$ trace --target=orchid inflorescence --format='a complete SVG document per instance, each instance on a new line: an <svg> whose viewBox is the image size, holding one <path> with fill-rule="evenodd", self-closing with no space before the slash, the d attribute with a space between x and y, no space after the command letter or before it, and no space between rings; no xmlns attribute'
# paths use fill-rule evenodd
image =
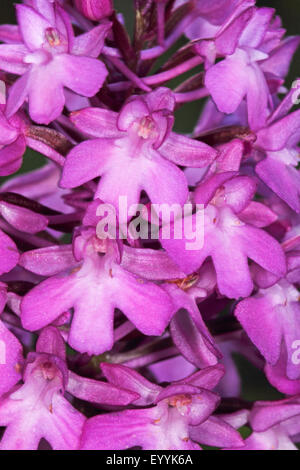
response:
<svg viewBox="0 0 300 470"><path fill-rule="evenodd" d="M300 179L298 170L300 130L300 112L297 108L300 80L295 80L289 91L284 84L300 36L287 37L275 9L255 6L255 0L133 0L135 23L133 34L128 33L124 16L114 10L113 0L26 0L16 5L17 25L0 25L0 176L5 177L0 194L0 449L109 450L127 449L196 450L208 447L245 450L296 449L300 438ZM262 372L278 397L277 401L248 401L242 393L242 379L234 355L241 356ZM198 107L199 120L187 136L173 130L176 110L194 101ZM26 148L34 150L35 168L25 174L21 169Z"/></svg>

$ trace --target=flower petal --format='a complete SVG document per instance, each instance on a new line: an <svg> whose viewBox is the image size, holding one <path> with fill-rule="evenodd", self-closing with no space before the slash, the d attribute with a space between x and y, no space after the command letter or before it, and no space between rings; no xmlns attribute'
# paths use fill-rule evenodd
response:
<svg viewBox="0 0 300 470"><path fill-rule="evenodd" d="M83 142L70 151L66 158L65 164L63 170L62 177L60 181L60 186L64 188L72 188L78 186L99 176L104 172L113 150L113 141L108 139L98 139L89 141ZM102 199L106 202L104 198Z"/></svg>
<svg viewBox="0 0 300 470"><path fill-rule="evenodd" d="M219 110L229 114L235 112L246 93L248 80L248 67L245 66L245 60L244 56L236 56L234 55L220 62L213 66L206 72L205 85L208 89ZM234 82L234 88L232 85Z"/></svg>
<svg viewBox="0 0 300 470"><path fill-rule="evenodd" d="M94 96L100 89L108 73L106 68L101 61L88 57L84 57L67 54L61 54L56 56L53 62L55 70L59 77L62 84L73 91L81 95L89 97ZM78 72L80 69L80 75Z"/></svg>
<svg viewBox="0 0 300 470"><path fill-rule="evenodd" d="M45 41L45 30L52 26L50 22L31 7L27 5L16 5L16 12L21 35L22 35L24 42L30 51L34 51L42 47L42 46Z"/></svg>
<svg viewBox="0 0 300 470"><path fill-rule="evenodd" d="M117 113L110 110L98 108L86 108L75 112L71 113L70 119L75 126L82 132L94 138L105 138L120 137L120 132L117 128Z"/></svg>
<svg viewBox="0 0 300 470"><path fill-rule="evenodd" d="M217 151L203 142L192 139L176 133L172 132L160 147L158 151L162 156L178 165L201 168L210 164L217 157Z"/></svg>
<svg viewBox="0 0 300 470"><path fill-rule="evenodd" d="M6 273L12 270L17 264L19 259L19 255L18 250L15 244L10 237L0 230L0 274Z"/></svg>

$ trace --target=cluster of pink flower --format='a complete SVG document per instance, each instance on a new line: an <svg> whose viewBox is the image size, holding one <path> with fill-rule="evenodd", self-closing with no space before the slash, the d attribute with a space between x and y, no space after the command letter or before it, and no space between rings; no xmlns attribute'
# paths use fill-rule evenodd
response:
<svg viewBox="0 0 300 470"><path fill-rule="evenodd" d="M136 0L134 38L127 33L123 16L115 11L111 0L26 0L16 6L17 25L0 25L0 76L3 93L0 108L0 176L11 176L19 170L27 146L46 157L47 163L42 168L8 178L0 189L0 449L35 449L49 444L53 449L128 449L199 450L201 445L230 449L295 449L300 435L300 311L299 302L300 266L300 178L297 170L300 134L300 110L295 109L300 81L288 92L283 83L300 37L287 37L273 8L255 7L255 0ZM201 247L186 249L191 233L152 240L146 237L100 237L97 228L103 217L98 210L104 203L120 210L120 198L126 197L128 205L145 204L144 220L151 204L183 207L187 202L192 210L184 215L191 232L203 229L204 237ZM280 401L250 402L241 399L241 380L232 355L238 352L265 373L269 383L283 395ZM172 131L175 110L186 103L206 98L197 126L188 137ZM118 223L128 225L136 218L128 212ZM197 206L203 207L202 228L197 226ZM246 425L252 433L244 439L238 429ZM167 86L174 77L182 81L174 90ZM167 59L157 69L157 59L168 50ZM157 214L158 233L165 221ZM171 48L185 37L185 45Z"/></svg>

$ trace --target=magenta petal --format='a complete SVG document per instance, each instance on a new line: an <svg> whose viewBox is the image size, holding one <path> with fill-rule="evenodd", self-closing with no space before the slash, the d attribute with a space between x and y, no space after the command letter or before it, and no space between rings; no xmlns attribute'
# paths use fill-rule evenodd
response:
<svg viewBox="0 0 300 470"><path fill-rule="evenodd" d="M59 116L63 109L65 101L63 90L63 85L60 78L60 74L54 61L50 61L48 64L41 66L34 66L29 73L30 75L30 83L28 86L29 112L32 119L38 123L43 124L48 124Z"/></svg>
<svg viewBox="0 0 300 470"><path fill-rule="evenodd" d="M5 283L0 282L0 313L2 313L6 304L6 303L8 299L7 291L7 287Z"/></svg>
<svg viewBox="0 0 300 470"><path fill-rule="evenodd" d="M197 270L208 256L212 257L217 276L218 287L221 293L230 298L246 297L250 295L253 285L248 265L247 257L258 263L264 268L276 275L283 276L286 271L285 257L282 249L278 242L265 232L249 225L244 225L234 214L230 208L225 206L219 212L210 204L204 211L204 241L202 247L186 250L187 238L179 239L170 238L165 240L161 235L161 243L171 257L185 272L192 272ZM195 225L196 220L194 215L192 220ZM185 232L185 237L189 236Z"/></svg>
<svg viewBox="0 0 300 470"><path fill-rule="evenodd" d="M73 407L63 396L58 393L54 394L51 405L52 413L40 403L40 396L34 396L35 390L29 388L26 393L25 389L21 398L8 398L0 403L0 424L7 427L0 444L0 450L36 450L41 439L44 438L49 442L53 449L60 450L74 450L78 448L79 441L85 417ZM18 392L23 390L19 389L15 392L18 396Z"/></svg>
<svg viewBox="0 0 300 470"><path fill-rule="evenodd" d="M131 125L136 121L141 120L145 116L149 115L149 109L146 103L142 98L138 97L137 99L132 98L129 102L127 102L121 110L118 117L117 124L119 130L124 131L128 130Z"/></svg>
<svg viewBox="0 0 300 470"><path fill-rule="evenodd" d="M254 12L254 8L249 8L244 11L238 16L226 27L221 28L222 32L217 35L215 42L217 49L218 53L225 56L230 55L234 53L239 41L241 33L242 33Z"/></svg>
<svg viewBox="0 0 300 470"><path fill-rule="evenodd" d="M34 0L25 0L24 2L36 10L45 18L52 24L55 22L55 13L53 6L54 1Z"/></svg>
<svg viewBox="0 0 300 470"><path fill-rule="evenodd" d="M121 365L105 363L101 363L101 368L104 374L108 381L117 387L122 387L125 389L135 393L140 396L133 402L137 406L146 406L153 404L161 390L161 387L157 385L150 382L137 372L133 369Z"/></svg>
<svg viewBox="0 0 300 470"><path fill-rule="evenodd" d="M155 379L158 383L167 382L171 382L175 380L179 380L191 373L195 370L195 366L187 361L184 357L180 355L181 356L175 356L169 359L163 360L155 363L150 366L149 369L154 375Z"/></svg>
<svg viewBox="0 0 300 470"><path fill-rule="evenodd" d="M176 420L177 414L168 426L169 422L165 403L162 403L153 408L134 410L128 410L117 413L112 413L92 418L87 422L83 432L81 449L86 450L91 449L108 450L127 449L135 446L139 446L144 450L199 450L199 447L188 438L188 429L186 424ZM175 426L172 433L168 432L170 424Z"/></svg>
<svg viewBox="0 0 300 470"><path fill-rule="evenodd" d="M203 204L206 206L211 200L214 196L219 187L223 185L227 181L233 177L237 175L237 172L231 171L226 171L224 172L215 174L203 182L200 183L196 188L194 192L194 202L199 204Z"/></svg>
<svg viewBox="0 0 300 470"><path fill-rule="evenodd" d="M75 0L75 5L78 10L87 18L93 21L98 21L102 19L111 15L113 10L112 0L105 0L100 2L100 3L96 0Z"/></svg>
<svg viewBox="0 0 300 470"><path fill-rule="evenodd" d="M3 24L4 25L0 25L0 39L2 42L10 44L11 43L15 45L16 43L20 43L22 42L22 38L20 33L19 28L17 25Z"/></svg>
<svg viewBox="0 0 300 470"><path fill-rule="evenodd" d="M182 205L186 202L188 195L187 181L183 172L173 164L168 161L158 156L146 164L147 170L144 176L144 179L141 183L144 189L147 193L150 199L153 204L160 204L165 203L170 204L178 204ZM166 184L166 181L172 181L172 184Z"/></svg>
<svg viewBox="0 0 300 470"><path fill-rule="evenodd" d="M103 156L99 152L98 146L98 155L101 155L102 161L100 159L100 173L104 173L101 179L94 197L102 200L118 209L120 201L120 196L127 199L127 208L139 202L140 193L142 189L141 185L144 174L144 166L142 161L133 161L124 154L117 144L114 149L113 139L110 144L108 141L107 150ZM118 221L120 225L129 219L128 211L122 211ZM105 139L97 139L101 146ZM123 170L120 172L120 167ZM99 167L99 159L98 164Z"/></svg>
<svg viewBox="0 0 300 470"><path fill-rule="evenodd" d="M18 44L6 45L0 44L0 68L8 72L18 74L16 75L21 75L25 73L28 68L28 64L24 63L23 59L28 51L23 44Z"/></svg>
<svg viewBox="0 0 300 470"><path fill-rule="evenodd" d="M7 102L6 111L7 116L10 117L14 115L22 105L27 97L30 84L31 74L28 70L23 76L16 80L9 90L8 98Z"/></svg>
<svg viewBox="0 0 300 470"><path fill-rule="evenodd" d="M261 432L292 417L300 415L300 406L299 399L288 398L284 400L271 402L257 402L254 407L251 413L250 418L250 422L254 430L258 432Z"/></svg>
<svg viewBox="0 0 300 470"><path fill-rule="evenodd" d="M50 17L50 21L55 22L57 28L60 32L66 39L68 52L71 52L75 38L70 15L60 6L59 2L55 4L53 10L51 3L47 2L49 4L45 7L49 10L43 14L49 19ZM53 14L53 21L51 19Z"/></svg>
<svg viewBox="0 0 300 470"><path fill-rule="evenodd" d="M37 342L36 348L36 352L45 353L57 356L63 360L65 360L66 356L65 343L59 331L55 327L49 326L42 330Z"/></svg>
<svg viewBox="0 0 300 470"><path fill-rule="evenodd" d="M239 433L235 429L220 418L212 416L203 423L199 425L195 426L190 426L189 430L191 438L195 441L205 445L217 447L234 447L243 446L243 440Z"/></svg>
<svg viewBox="0 0 300 470"><path fill-rule="evenodd" d="M283 118L274 123L270 124L269 126L259 130L257 133L257 142L254 144L263 149L271 151L275 151L280 150L288 146L290 140L292 139L297 144L300 137L300 110L294 112L289 114Z"/></svg>
<svg viewBox="0 0 300 470"><path fill-rule="evenodd" d="M247 258L241 248L239 238L227 239L224 236L224 241L220 242L222 247L222 251L216 249L211 253L217 276L218 287L221 293L230 298L246 297L251 294L253 288L253 284L249 270Z"/></svg>
<svg viewBox="0 0 300 470"><path fill-rule="evenodd" d="M99 139L95 140L83 142L75 147L68 155L63 170L60 186L66 188L79 186L84 183L100 175L104 172L110 156L112 149L113 142L108 139ZM83 166L85 169L84 173L82 170ZM101 155L101 159L97 156Z"/></svg>
<svg viewBox="0 0 300 470"><path fill-rule="evenodd" d="M0 139L1 145L7 145L12 143L17 139L20 134L20 132L13 124L15 119L9 120L6 118L5 114L0 112ZM18 121L18 116L17 118L17 123Z"/></svg>
<svg viewBox="0 0 300 470"><path fill-rule="evenodd" d="M244 151L244 144L240 139L234 139L229 142L221 145L217 147L219 154L214 164L216 165L217 172L235 172L239 171L240 166L242 159Z"/></svg>
<svg viewBox="0 0 300 470"><path fill-rule="evenodd" d="M171 234L171 238L165 238L160 235L160 241L163 247L174 261L185 274L189 274L198 270L198 269L209 255L209 247L205 245L199 250L186 250L186 244L187 240L183 238L179 239L172 238L172 232ZM191 216L191 224L195 230L195 217Z"/></svg>
<svg viewBox="0 0 300 470"><path fill-rule="evenodd" d="M295 363L293 358L294 352L293 345L294 347L295 342L299 340L300 331L300 327L299 318L300 310L299 303L294 301L295 302L290 302L286 311L286 322L283 323L282 328L287 351L287 367L286 369L287 377L291 379L296 379L300 380L300 375L299 364Z"/></svg>
<svg viewBox="0 0 300 470"><path fill-rule="evenodd" d="M163 110L164 113L168 114L169 112L173 112L176 104L176 102L173 91L167 87L159 87L147 95L145 100L150 110L154 111L159 110Z"/></svg>
<svg viewBox="0 0 300 470"><path fill-rule="evenodd" d="M272 366L271 364L266 364L265 368L265 372L266 376L270 383L282 393L288 395L295 395L300 394L300 380L293 380L289 379L286 375L286 368L287 358L282 351L281 356L276 365Z"/></svg>
<svg viewBox="0 0 300 470"><path fill-rule="evenodd" d="M254 432L245 440L245 444L243 447L231 448L228 450L247 450L245 451L254 450L258 451L271 450L297 450L297 448L288 437L285 432L280 429L269 429L264 432L258 433Z"/></svg>
<svg viewBox="0 0 300 470"><path fill-rule="evenodd" d="M250 201L254 196L256 189L256 184L255 180L249 177L245 176L238 176L228 181L225 181L224 186L224 196L227 205L231 207L235 213L238 213L244 209L248 205Z"/></svg>
<svg viewBox="0 0 300 470"><path fill-rule="evenodd" d="M70 119L75 126L82 132L94 138L105 138L118 137L121 135L117 128L117 113L106 109L96 108L86 108L81 110L71 113Z"/></svg>
<svg viewBox="0 0 300 470"><path fill-rule="evenodd" d="M255 12L244 31L240 39L240 44L248 47L257 48L260 44L264 37L266 33L273 15L274 15L275 11L273 8L261 7L263 8L256 8Z"/></svg>
<svg viewBox="0 0 300 470"><path fill-rule="evenodd" d="M261 68L264 72L269 72L280 77L285 77L288 73L292 57L299 45L300 40L298 36L288 37L281 42L281 44L270 53L269 57L260 64Z"/></svg>
<svg viewBox="0 0 300 470"><path fill-rule="evenodd" d="M185 275L164 251L159 250L132 248L128 246L124 245L121 266L132 273L149 280L159 280L185 278Z"/></svg>
<svg viewBox="0 0 300 470"><path fill-rule="evenodd" d="M113 290L104 282L98 283L93 279L86 277L85 282L76 283L77 294L72 291L74 311L74 315L68 340L71 347L83 353L86 352L91 355L94 354L100 354L112 348L114 340L113 335L113 327L115 302L114 299L115 295Z"/></svg>
<svg viewBox="0 0 300 470"><path fill-rule="evenodd" d="M19 255L18 250L15 244L10 237L0 230L0 274L6 273L12 270L17 264L19 259Z"/></svg>
<svg viewBox="0 0 300 470"><path fill-rule="evenodd" d="M0 149L0 176L6 176L15 173L21 167L23 154L25 153L26 147L26 142L24 136L19 136L14 142Z"/></svg>
<svg viewBox="0 0 300 470"><path fill-rule="evenodd" d="M275 364L279 358L282 335L280 325L278 325L277 317L277 313L269 299L262 297L260 298L252 298L246 299L240 302L235 310L235 314L252 341L257 347L269 363Z"/></svg>
<svg viewBox="0 0 300 470"><path fill-rule="evenodd" d="M165 141L159 148L159 153L167 159L179 165L200 168L207 166L214 160L217 155L217 151L207 145L206 144L172 132Z"/></svg>
<svg viewBox="0 0 300 470"><path fill-rule="evenodd" d="M26 269L36 274L44 276L51 276L59 273L64 270L77 265L77 262L74 258L71 245L63 245L61 246L53 246L25 252L21 255L19 264Z"/></svg>
<svg viewBox="0 0 300 470"><path fill-rule="evenodd" d="M268 207L261 203L255 201L251 201L243 211L239 213L239 218L244 222L255 226L259 228L262 228L272 224L277 220L278 216Z"/></svg>
<svg viewBox="0 0 300 470"><path fill-rule="evenodd" d="M300 333L298 295L298 291L286 281L282 280L277 284L267 289L259 291L253 298L242 301L236 308L236 315L242 324L249 337L269 363L274 366L280 358L280 353L286 357L286 373L289 379L300 379L299 367L293 359L294 350L293 345L298 339Z"/></svg>
<svg viewBox="0 0 300 470"><path fill-rule="evenodd" d="M51 445L54 450L78 450L79 442L81 436L84 423L86 420L85 416L78 411L64 398L60 395L57 394L54 399L52 404L53 410L52 415L52 420L50 419L43 426L44 435L42 435Z"/></svg>
<svg viewBox="0 0 300 470"><path fill-rule="evenodd" d="M248 225L242 228L240 239L243 247L249 258L259 264L260 266L274 274L283 277L286 272L286 262L284 253L280 245L276 240L263 230Z"/></svg>
<svg viewBox="0 0 300 470"><path fill-rule="evenodd" d="M40 48L43 44L45 40L45 29L46 29L52 26L47 20L31 7L24 5L17 5L16 8L18 21L20 29L21 34L28 49L33 51Z"/></svg>
<svg viewBox="0 0 300 470"><path fill-rule="evenodd" d="M19 371L23 362L22 351L22 345L18 340L5 326L1 320L0 322L0 374L1 378L0 383L0 399L3 394L7 392L22 378Z"/></svg>
<svg viewBox="0 0 300 470"><path fill-rule="evenodd" d="M177 382L178 383L182 383L191 385L209 390L213 390L217 385L223 376L224 376L225 372L224 366L219 363L213 366L206 367L199 371Z"/></svg>
<svg viewBox="0 0 300 470"><path fill-rule="evenodd" d="M121 412L97 416L88 420L83 430L80 450L112 450L127 449L136 446L140 446L144 449L156 449L156 439L153 438L152 433L158 434L159 430L156 430L154 422L159 416L151 408L144 410L128 410Z"/></svg>
<svg viewBox="0 0 300 470"><path fill-rule="evenodd" d="M111 23L107 22L107 23L103 22L97 26L86 33L80 35L75 37L73 46L72 53L76 55L82 55L90 57L98 57L103 47L105 38L106 38L108 32L111 27Z"/></svg>
<svg viewBox="0 0 300 470"><path fill-rule="evenodd" d="M6 428L5 433L1 440L0 446L0 450L19 450L35 450L38 448L40 437L34 433L30 433L29 430L23 427L19 423L14 426L10 425L10 426ZM1 404L0 406L0 423L1 421ZM11 410L15 413L18 413L14 410Z"/></svg>
<svg viewBox="0 0 300 470"><path fill-rule="evenodd" d="M61 193L53 197L53 195L57 190L57 184L60 174L60 169L55 165L51 163L44 165L43 167L24 174L18 175L4 183L2 187L5 191L15 192L29 198L39 199L39 201L46 200L48 204L50 199L50 201L54 199L55 203L54 209L58 209L57 204L59 202L59 210L61 206L66 210L66 206L61 201L60 197Z"/></svg>
<svg viewBox="0 0 300 470"><path fill-rule="evenodd" d="M44 216L40 214L33 212L29 209L4 202L0 202L0 212L2 216L7 222L18 230L33 234L39 232L43 230L47 227L48 223L48 219Z"/></svg>
<svg viewBox="0 0 300 470"><path fill-rule="evenodd" d="M214 412L221 398L213 392L186 384L172 384L162 390L157 399L157 402L168 399L172 402L172 398L176 399L177 396L186 395L190 397L190 402L187 407L188 411L184 410L184 405L183 408L182 413L185 417L189 425L193 426L201 424ZM179 413L180 411L180 404L179 406Z"/></svg>
<svg viewBox="0 0 300 470"><path fill-rule="evenodd" d="M251 130L256 130L261 128L265 125L267 117L268 111L268 103L270 95L265 78L263 73L255 62L252 66L247 68L248 79L247 92L248 119Z"/></svg>
<svg viewBox="0 0 300 470"><path fill-rule="evenodd" d="M238 56L237 58L230 57L218 63L210 68L206 73L205 84L211 94L213 99L219 110L225 113L233 113L238 107L246 93L248 81L248 70L244 63L243 58ZM236 86L232 86L233 82Z"/></svg>
<svg viewBox="0 0 300 470"><path fill-rule="evenodd" d="M258 287L263 288L267 288L273 285L277 282L282 278L282 275L275 275L261 267L257 264L253 263L250 267L253 280Z"/></svg>
<svg viewBox="0 0 300 470"><path fill-rule="evenodd" d="M58 276L47 279L36 286L23 298L21 305L21 317L23 326L30 331L37 330L49 324L57 318L61 314L73 306L73 301L76 289L76 283L73 277L69 276Z"/></svg>
<svg viewBox="0 0 300 470"><path fill-rule="evenodd" d="M198 323L202 322L202 328L196 326L196 325L189 313L179 310L171 322L170 329L173 341L179 350L186 359L198 367L201 368L216 364L218 359L219 353L216 349L202 319L199 319ZM198 313L198 314L200 318L200 313Z"/></svg>
<svg viewBox="0 0 300 470"><path fill-rule="evenodd" d="M271 154L267 158L260 162L256 167L256 171L259 177L282 199L294 210L299 213L300 211L300 180L299 171L291 165L287 165L273 157L272 159Z"/></svg>
<svg viewBox="0 0 300 470"><path fill-rule="evenodd" d="M67 387L67 391L77 398L94 403L113 405L125 406L135 401L139 398L139 394L128 390L129 389L123 390L122 388L103 382L84 377L79 376L73 372L69 372L69 379Z"/></svg>
<svg viewBox="0 0 300 470"><path fill-rule="evenodd" d="M229 414L223 414L219 416L227 423L230 424L233 428L238 429L243 426L246 425L249 420L249 414L250 414L249 410L243 409L240 410Z"/></svg>
<svg viewBox="0 0 300 470"><path fill-rule="evenodd" d="M147 335L161 335L168 324L174 312L174 305L169 295L160 287L156 285L139 279L131 274L120 269L117 275L120 286L116 300L116 306L121 309L131 322L143 333ZM145 308L147 312L147 322L145 315Z"/></svg>
<svg viewBox="0 0 300 470"><path fill-rule="evenodd" d="M94 96L100 89L108 73L106 68L102 62L89 57L84 57L67 54L60 54L53 61L55 69L59 76L62 84L73 91L81 95L89 97ZM78 70L80 70L80 74L78 74Z"/></svg>

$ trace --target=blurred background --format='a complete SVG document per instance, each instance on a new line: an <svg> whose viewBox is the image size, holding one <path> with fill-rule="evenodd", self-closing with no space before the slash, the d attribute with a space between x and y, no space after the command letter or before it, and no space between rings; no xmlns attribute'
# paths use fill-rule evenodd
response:
<svg viewBox="0 0 300 470"><path fill-rule="evenodd" d="M241 357L234 358L241 373L243 385L243 398L250 400L278 399L282 396L273 388L269 385L263 374ZM283 25L286 29L289 35L295 35L300 33L300 4L299 0L258 0L256 5L271 7L277 9L277 14L281 16ZM175 128L178 131L187 133L191 131L198 118L202 105L198 101L185 105L177 111ZM128 30L132 32L133 28L133 0L114 0L115 9L124 15ZM0 5L0 20L1 24L10 23L15 23L14 6L15 3L22 3L11 0L1 0ZM43 165L45 161L44 157L28 149L25 156L23 165L19 173L25 172ZM300 49L295 56L285 85L289 88L294 80L300 76ZM0 178L0 184L6 179ZM180 44L185 44L182 40ZM171 85L177 85L176 82Z"/></svg>

